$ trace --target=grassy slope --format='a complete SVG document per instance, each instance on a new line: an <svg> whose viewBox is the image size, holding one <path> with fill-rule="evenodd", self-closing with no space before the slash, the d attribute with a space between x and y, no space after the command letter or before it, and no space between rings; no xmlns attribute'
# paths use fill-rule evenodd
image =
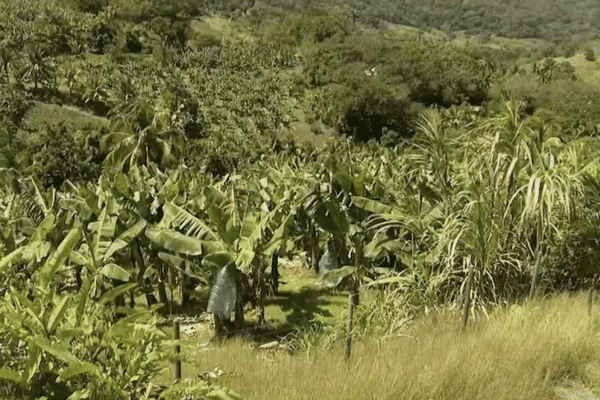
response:
<svg viewBox="0 0 600 400"><path fill-rule="evenodd" d="M403 336L384 341L361 340L355 347L350 364L344 361L341 340L329 350L322 349L312 354L292 356L282 351L255 351L243 340L228 342L209 351L189 348L188 353L199 360L199 367L184 366L184 378L195 378L200 371L221 369L229 375L218 378L217 382L233 389L249 399L323 400L334 399L444 399L596 399L592 394L600 391L600 343L597 338L600 331L600 313L594 311L593 318L588 317L585 296L565 296L538 300L529 305L515 305L493 312L487 321L483 314L465 336L457 330L459 316L456 310L447 310L438 315L431 314L410 324Z"/></svg>
<svg viewBox="0 0 600 400"><path fill-rule="evenodd" d="M597 62L591 61L586 60L583 53L578 53L572 57L568 58L561 57L555 58L556 62L558 63L566 61L570 63L575 69L575 73L578 78L588 83L596 84L600 84L600 69Z"/></svg>
<svg viewBox="0 0 600 400"><path fill-rule="evenodd" d="M42 103L36 103L28 112L26 116L26 124L32 127L42 128L46 124L54 126L62 123L62 124L75 130L87 126L104 127L108 127L108 120L105 118L98 117L73 107L59 106L54 104Z"/></svg>

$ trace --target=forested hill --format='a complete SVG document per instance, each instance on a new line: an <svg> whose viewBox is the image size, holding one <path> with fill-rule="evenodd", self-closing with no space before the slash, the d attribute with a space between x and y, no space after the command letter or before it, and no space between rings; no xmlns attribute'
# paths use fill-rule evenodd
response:
<svg viewBox="0 0 600 400"><path fill-rule="evenodd" d="M448 32L463 31L470 34L491 35L524 38L539 38L564 43L577 43L597 37L600 20L600 2L585 0L409 0L318 0L299 1L287 0L259 0L271 6L280 7L287 10L299 10L318 3L322 5L334 5L350 12L354 11L358 12L357 21L376 27L385 22L413 26L423 29L433 28ZM242 6L249 1L239 1Z"/></svg>
<svg viewBox="0 0 600 400"><path fill-rule="evenodd" d="M62 0L66 2L75 2L86 11L99 11L108 4L117 8L134 10L146 9L147 13L165 16L165 12L172 11L173 15L205 13L210 10L222 12L245 12L250 8L263 5L286 11L302 11L315 6L335 6L355 16L356 21L378 28L385 22L416 27L422 29L438 29L447 33L461 31L471 34L504 36L509 37L546 39L558 43L579 43L598 37L598 27L600 27L600 2L592 0L198 0L194 1L156 0L144 0L133 2L121 0L112 1L104 0Z"/></svg>
<svg viewBox="0 0 600 400"><path fill-rule="evenodd" d="M376 25L378 20L424 28L434 28L446 31L463 31L476 34L489 34L525 38L546 38L561 41L570 36L588 37L596 34L600 20L600 2L587 0L404 0L358 0L352 1L328 0L323 2L359 11L361 21ZM265 0L273 4L291 3L286 0Z"/></svg>

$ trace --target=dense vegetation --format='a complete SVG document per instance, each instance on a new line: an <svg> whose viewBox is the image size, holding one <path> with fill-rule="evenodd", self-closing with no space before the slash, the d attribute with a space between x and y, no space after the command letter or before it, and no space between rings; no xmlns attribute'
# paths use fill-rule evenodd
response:
<svg viewBox="0 0 600 400"><path fill-rule="evenodd" d="M185 390L206 398L237 399L237 394L202 382L156 387L155 380L165 362L175 360L171 342L158 326L159 316L174 311L173 292L183 306L198 299L196 288L209 286L217 269L230 265L251 275L255 291L261 291L272 257L302 250L315 268L331 243L339 248L341 268L326 274L326 280L353 292L382 285L394 288L394 298L410 316L448 304L463 308L464 324L469 313L535 296L590 287L598 268L600 214L599 113L600 88L592 75L585 76L568 60L551 58L584 49L586 62L593 66L596 6L580 2L589 12L577 17L554 2L529 8L521 2L452 3L354 2L352 7L307 3L263 2L74 0L70 1L7 0L0 3L0 365L0 396L34 398L174 398ZM407 315L387 312L379 305L368 313L385 334L397 333ZM299 128L308 137L327 138L322 146L292 138ZM500 36L536 38L540 41L511 40ZM386 22L436 30L399 27ZM570 51L555 52L557 43ZM558 32L576 39L561 40Z"/></svg>

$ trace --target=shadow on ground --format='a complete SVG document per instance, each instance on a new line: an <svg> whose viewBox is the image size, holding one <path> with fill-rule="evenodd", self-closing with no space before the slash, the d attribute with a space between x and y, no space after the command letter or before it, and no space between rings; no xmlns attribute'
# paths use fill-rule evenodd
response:
<svg viewBox="0 0 600 400"><path fill-rule="evenodd" d="M290 326L297 326L311 323L317 320L336 318L331 311L331 306L335 303L331 296L331 290L327 289L319 289L306 286L295 292L288 292L286 291L280 292L280 296L270 301L268 307L269 311L273 311L274 307L278 307L280 312L284 318L279 317L279 322L281 327Z"/></svg>

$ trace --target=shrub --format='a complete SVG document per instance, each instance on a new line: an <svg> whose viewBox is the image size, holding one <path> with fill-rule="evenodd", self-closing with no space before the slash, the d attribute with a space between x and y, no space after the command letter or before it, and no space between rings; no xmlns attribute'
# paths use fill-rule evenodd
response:
<svg viewBox="0 0 600 400"><path fill-rule="evenodd" d="M207 138L194 141L188 145L184 159L186 164L191 167L200 169L208 173L217 178L239 171L245 167L260 160L262 155L269 152L268 141L255 135L239 131L221 130L214 130Z"/></svg>
<svg viewBox="0 0 600 400"><path fill-rule="evenodd" d="M528 102L534 110L543 109L548 110L549 122L557 123L565 136L574 136L597 135L600 122L600 110L594 105L600 103L600 90L583 82L563 79L552 80L541 86L532 75L527 74L522 76L518 75L512 77L505 83L502 91L505 97L514 97Z"/></svg>
<svg viewBox="0 0 600 400"><path fill-rule="evenodd" d="M72 182L83 182L98 179L102 169L102 159L97 141L99 131L88 131L77 138L68 132L64 126L47 127L40 132L31 132L27 142L25 151L33 163L26 170L38 176L44 187L50 187L59 188L66 179ZM23 164L22 169L28 166Z"/></svg>
<svg viewBox="0 0 600 400"><path fill-rule="evenodd" d="M118 36L118 30L116 24L111 21L105 21L99 18L91 29L90 36L90 47L93 52L97 54L103 54L107 52L109 47L115 44Z"/></svg>
<svg viewBox="0 0 600 400"><path fill-rule="evenodd" d="M584 56L587 61L589 61L593 62L596 60L596 56L593 48L589 47L587 47L584 51Z"/></svg>
<svg viewBox="0 0 600 400"><path fill-rule="evenodd" d="M416 116L415 108L411 103L404 99L398 100L368 96L362 99L356 104L347 110L341 117L340 132L361 142L366 142L373 139L380 140L385 132L386 134L386 143L390 145L396 144L404 138L412 137L414 133L413 125L413 121ZM395 135L389 131L394 131Z"/></svg>

